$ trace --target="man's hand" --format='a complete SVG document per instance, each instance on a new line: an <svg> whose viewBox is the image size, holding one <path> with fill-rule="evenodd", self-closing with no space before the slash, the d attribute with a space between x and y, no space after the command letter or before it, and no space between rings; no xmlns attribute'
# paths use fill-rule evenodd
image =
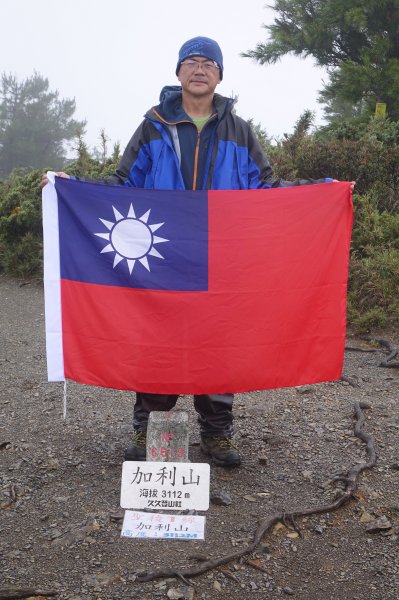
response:
<svg viewBox="0 0 399 600"><path fill-rule="evenodd" d="M48 183L48 179L46 174L45 173L42 177L41 185L42 189ZM61 177L69 179L70 177L70 175L69 175L64 172L56 172L55 175Z"/></svg>
<svg viewBox="0 0 399 600"><path fill-rule="evenodd" d="M351 184L351 190L353 193L354 189L355 185L356 185L356 181L352 181ZM334 178L333 182L339 182L339 180L335 180Z"/></svg>

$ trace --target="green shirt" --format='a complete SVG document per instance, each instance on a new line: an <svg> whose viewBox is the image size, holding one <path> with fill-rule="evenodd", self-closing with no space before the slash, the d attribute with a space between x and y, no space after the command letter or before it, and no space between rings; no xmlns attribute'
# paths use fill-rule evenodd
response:
<svg viewBox="0 0 399 600"><path fill-rule="evenodd" d="M208 115L200 118L192 118L192 120L196 126L199 132L200 132L207 121L210 118L211 114Z"/></svg>

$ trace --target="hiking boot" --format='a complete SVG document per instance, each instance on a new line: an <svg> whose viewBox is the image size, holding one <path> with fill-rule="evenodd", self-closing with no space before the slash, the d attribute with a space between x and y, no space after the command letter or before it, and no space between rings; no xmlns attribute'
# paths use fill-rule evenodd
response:
<svg viewBox="0 0 399 600"><path fill-rule="evenodd" d="M146 442L147 436L146 432L138 431L134 431L133 436L133 441L132 445L125 450L124 460L129 461L146 461Z"/></svg>
<svg viewBox="0 0 399 600"><path fill-rule="evenodd" d="M212 458L214 463L218 466L226 467L239 466L241 463L241 457L237 447L229 437L201 437L200 447L203 453L204 453Z"/></svg>

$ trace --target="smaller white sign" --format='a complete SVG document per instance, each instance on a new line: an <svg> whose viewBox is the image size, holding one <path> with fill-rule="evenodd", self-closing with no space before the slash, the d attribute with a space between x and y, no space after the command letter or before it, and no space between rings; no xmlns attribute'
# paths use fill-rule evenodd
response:
<svg viewBox="0 0 399 600"><path fill-rule="evenodd" d="M210 472L210 466L206 463L184 463L141 461L124 461L122 471L121 498L121 507L127 509L178 510L208 510L209 506Z"/></svg>
<svg viewBox="0 0 399 600"><path fill-rule="evenodd" d="M157 513L151 513L126 510L121 535L122 537L140 538L175 539L184 540L188 540L192 539L199 540L204 540L205 520L205 516L189 515L172 515Z"/></svg>

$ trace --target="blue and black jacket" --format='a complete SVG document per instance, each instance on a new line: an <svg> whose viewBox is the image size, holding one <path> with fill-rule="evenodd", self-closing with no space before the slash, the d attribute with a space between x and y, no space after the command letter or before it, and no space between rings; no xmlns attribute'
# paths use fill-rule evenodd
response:
<svg viewBox="0 0 399 600"><path fill-rule="evenodd" d="M316 183L323 183L326 179L314 180L299 180L292 182L273 178L270 165L253 131L246 121L239 117L232 111L234 101L218 94L214 94L213 112L200 132L182 107L182 98L181 87L171 86L162 90L160 104L147 112L144 120L131 138L114 175L110 177L109 183L151 189L229 189L233 190L278 187Z"/></svg>

